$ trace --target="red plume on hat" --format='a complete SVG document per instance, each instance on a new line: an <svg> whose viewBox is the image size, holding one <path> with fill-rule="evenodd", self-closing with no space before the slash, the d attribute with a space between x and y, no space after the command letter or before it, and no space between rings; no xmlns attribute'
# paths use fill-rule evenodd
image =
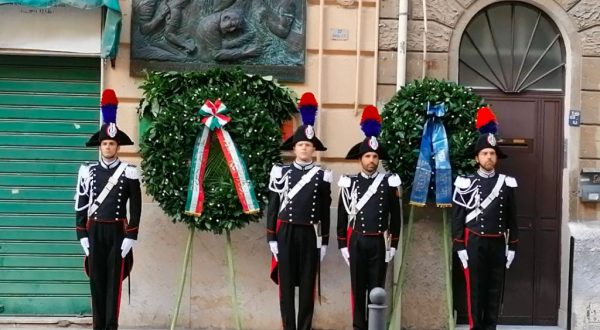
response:
<svg viewBox="0 0 600 330"><path fill-rule="evenodd" d="M105 89L102 94L101 101L101 110L104 124L116 123L116 116L118 101L115 91L112 89Z"/></svg>
<svg viewBox="0 0 600 330"><path fill-rule="evenodd" d="M496 134L497 132L497 120L495 115L489 107L483 106L478 109L476 116L476 127L482 135L483 134L489 133Z"/></svg>

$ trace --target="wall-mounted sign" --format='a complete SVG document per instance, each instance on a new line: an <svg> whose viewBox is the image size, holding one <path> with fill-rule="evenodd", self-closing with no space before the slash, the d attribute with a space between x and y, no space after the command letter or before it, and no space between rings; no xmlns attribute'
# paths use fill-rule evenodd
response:
<svg viewBox="0 0 600 330"><path fill-rule="evenodd" d="M569 125L572 126L576 127L580 126L580 117L581 115L579 110L570 110L569 117Z"/></svg>
<svg viewBox="0 0 600 330"><path fill-rule="evenodd" d="M349 30L347 29L337 28L334 28L330 29L330 36L331 40L338 41L347 41L349 38Z"/></svg>
<svg viewBox="0 0 600 330"><path fill-rule="evenodd" d="M0 10L0 49L8 50L59 53L71 53L78 54L99 55L101 46L101 24L102 11L100 7L87 10L63 6L57 6L46 8L37 8L15 5L1 5Z"/></svg>

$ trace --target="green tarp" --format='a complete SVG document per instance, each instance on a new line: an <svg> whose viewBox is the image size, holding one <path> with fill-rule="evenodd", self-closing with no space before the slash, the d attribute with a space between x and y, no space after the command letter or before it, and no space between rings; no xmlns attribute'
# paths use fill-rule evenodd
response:
<svg viewBox="0 0 600 330"><path fill-rule="evenodd" d="M102 35L101 56L104 58L116 58L120 36L122 16L118 0L0 0L0 5L8 4L19 5L38 8L46 8L61 5L83 9L88 9L100 7L106 7L106 17Z"/></svg>

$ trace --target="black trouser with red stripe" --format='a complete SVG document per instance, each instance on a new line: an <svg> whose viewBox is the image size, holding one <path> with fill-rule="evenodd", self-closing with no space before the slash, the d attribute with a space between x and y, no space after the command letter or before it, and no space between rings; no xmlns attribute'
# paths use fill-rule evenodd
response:
<svg viewBox="0 0 600 330"><path fill-rule="evenodd" d="M93 329L98 330L109 330L118 329L118 323L121 288L124 264L121 255L121 245L125 236L124 231L124 221L108 222L99 222L90 220L88 231L90 247L89 264L90 282L92 301L93 323Z"/></svg>
<svg viewBox="0 0 600 330"><path fill-rule="evenodd" d="M313 225L295 225L285 222L281 222L277 233L280 305L283 326L284 330L311 330L314 307L316 277L320 254L316 244L316 234ZM299 286L299 306L297 326L296 325L295 302L295 286Z"/></svg>
<svg viewBox="0 0 600 330"><path fill-rule="evenodd" d="M482 330L495 330L498 322L498 317L501 294L504 279L506 259L505 252L505 243L504 236L491 237L487 236L480 236L469 231L467 231L465 243L468 256L468 267L465 271L467 294L467 305L469 322L471 329Z"/></svg>
<svg viewBox="0 0 600 330"><path fill-rule="evenodd" d="M357 330L367 330L368 327L367 318L368 313L367 308L368 305L367 300L368 294L373 288L378 287L383 288L385 284L386 266L385 259L386 251L384 239L382 235L370 236L353 232L350 237L349 245L350 265L351 276L353 327Z"/></svg>

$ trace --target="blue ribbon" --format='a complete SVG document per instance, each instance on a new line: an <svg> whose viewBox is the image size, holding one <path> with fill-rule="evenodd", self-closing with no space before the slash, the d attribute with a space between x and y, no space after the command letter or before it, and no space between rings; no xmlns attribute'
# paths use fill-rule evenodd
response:
<svg viewBox="0 0 600 330"><path fill-rule="evenodd" d="M437 104L432 106L428 102L426 111L427 119L423 130L423 134L420 147L420 151L410 198L410 203L419 206L425 206L426 204L429 190L434 190L435 194L435 200L438 207L451 207L452 183L452 173L449 156L449 145L442 119L446 112L446 107L444 103ZM435 186L432 185L431 179L431 175L435 175ZM432 170L432 161L435 165L433 172Z"/></svg>

